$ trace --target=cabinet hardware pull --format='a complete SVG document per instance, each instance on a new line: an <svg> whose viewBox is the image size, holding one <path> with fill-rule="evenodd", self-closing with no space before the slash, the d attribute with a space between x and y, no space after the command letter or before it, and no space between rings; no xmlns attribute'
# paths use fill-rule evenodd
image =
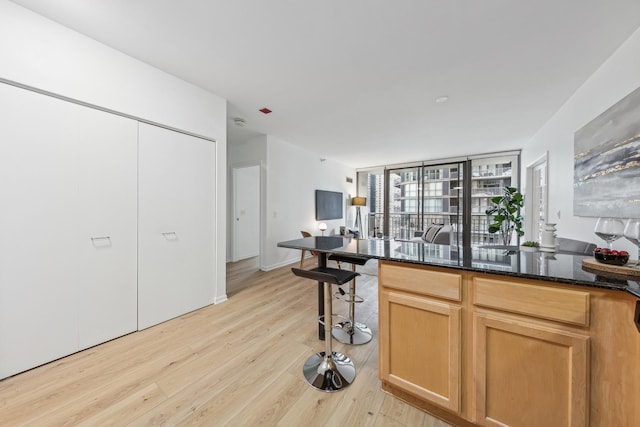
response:
<svg viewBox="0 0 640 427"><path fill-rule="evenodd" d="M110 236L100 236L96 237L91 237L92 242L93 241L98 240L109 239L110 241Z"/></svg>

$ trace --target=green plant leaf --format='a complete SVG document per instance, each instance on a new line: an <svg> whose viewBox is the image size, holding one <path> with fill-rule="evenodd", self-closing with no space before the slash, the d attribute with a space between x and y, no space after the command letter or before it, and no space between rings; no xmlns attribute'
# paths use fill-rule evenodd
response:
<svg viewBox="0 0 640 427"><path fill-rule="evenodd" d="M500 225L492 224L490 224L488 229L489 233L493 233L492 234L497 232L500 231L501 227Z"/></svg>

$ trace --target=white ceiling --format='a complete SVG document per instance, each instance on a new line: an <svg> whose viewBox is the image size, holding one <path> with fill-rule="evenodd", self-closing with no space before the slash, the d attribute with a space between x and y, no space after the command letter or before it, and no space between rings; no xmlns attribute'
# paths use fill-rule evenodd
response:
<svg viewBox="0 0 640 427"><path fill-rule="evenodd" d="M265 133L356 167L379 165L519 148L550 118L587 78L640 26L640 0L317 0L13 0L23 6L229 100L229 144L243 135L230 119L244 117L250 132ZM436 98L447 94L447 103L435 103ZM258 109L268 107L274 112L264 116Z"/></svg>

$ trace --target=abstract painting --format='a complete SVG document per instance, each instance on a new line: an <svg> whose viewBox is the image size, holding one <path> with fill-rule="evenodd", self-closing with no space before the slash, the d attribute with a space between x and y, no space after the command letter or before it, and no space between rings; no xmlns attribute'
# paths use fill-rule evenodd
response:
<svg viewBox="0 0 640 427"><path fill-rule="evenodd" d="M640 217L640 88L638 88L576 132L574 136L574 216L601 217L636 218Z"/></svg>

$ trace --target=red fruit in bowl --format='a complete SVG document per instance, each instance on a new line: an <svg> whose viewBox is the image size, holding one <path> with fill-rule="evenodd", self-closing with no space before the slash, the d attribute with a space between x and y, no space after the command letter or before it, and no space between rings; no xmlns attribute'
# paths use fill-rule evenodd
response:
<svg viewBox="0 0 640 427"><path fill-rule="evenodd" d="M598 261L607 264L620 265L618 266L624 265L628 262L629 258L628 252L623 250L621 251L615 250L611 250L607 248L597 248L594 252L594 258Z"/></svg>

